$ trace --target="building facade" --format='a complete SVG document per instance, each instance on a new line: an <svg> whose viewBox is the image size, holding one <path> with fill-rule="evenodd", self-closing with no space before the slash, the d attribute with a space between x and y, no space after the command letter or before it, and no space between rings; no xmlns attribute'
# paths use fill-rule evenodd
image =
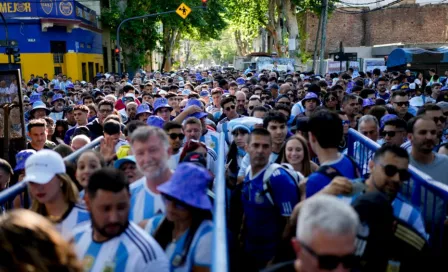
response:
<svg viewBox="0 0 448 272"><path fill-rule="evenodd" d="M20 52L20 65L22 76L25 80L29 79L31 74L38 75L48 74L50 80L56 74L62 73L75 80L83 80L92 81L97 72L104 72L104 61L102 39L102 32L99 26L98 17L96 12L76 1L70 0L36 0L24 1L11 0L0 3L0 10L6 19L8 27L9 40L17 41ZM8 68L8 55L0 54L0 69L4 70ZM5 30L0 26L0 40L5 40Z"/></svg>

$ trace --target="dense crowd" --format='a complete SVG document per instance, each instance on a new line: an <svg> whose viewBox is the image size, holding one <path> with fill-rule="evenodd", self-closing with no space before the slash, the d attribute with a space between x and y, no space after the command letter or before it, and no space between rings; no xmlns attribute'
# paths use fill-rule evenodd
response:
<svg viewBox="0 0 448 272"><path fill-rule="evenodd" d="M131 80L128 75L98 74L93 82L75 81L64 75L55 75L53 79L33 75L21 84L23 97L16 96L1 82L0 101L17 103L22 102L28 148L17 153L13 161L0 160L0 192L16 183L28 182L27 190L2 206L0 224L0 271L210 271L212 262L213 205L215 177L219 176L218 157L225 156L226 207L230 271L441 271L448 244L442 234L447 214L445 202L429 194L419 207L409 201L413 184L407 167L413 166L438 182L448 185L448 122L448 80L431 69L427 71L382 72L378 69L365 73L351 69L339 74L316 75L311 73L277 71L275 65L273 70L219 71L138 72ZM361 143L349 141L349 129L353 129L378 148L372 151ZM9 130L16 136L22 133L20 114L12 112ZM82 148L75 162L62 159ZM92 148L90 143L100 137L100 143ZM435 249L432 245L440 241L442 245ZM220 142L220 133L224 133L224 142ZM434 232L433 225L443 226Z"/></svg>

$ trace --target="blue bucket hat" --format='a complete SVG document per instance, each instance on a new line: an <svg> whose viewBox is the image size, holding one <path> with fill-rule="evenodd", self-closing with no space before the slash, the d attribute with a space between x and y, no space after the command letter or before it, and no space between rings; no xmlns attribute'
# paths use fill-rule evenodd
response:
<svg viewBox="0 0 448 272"><path fill-rule="evenodd" d="M140 105L137 108L136 118L137 117L139 117L137 116L143 113L146 113L151 114L151 111L149 105L146 103L144 103Z"/></svg>
<svg viewBox="0 0 448 272"><path fill-rule="evenodd" d="M202 97L206 97L210 95L208 91L206 90L202 91L200 93L201 98Z"/></svg>
<svg viewBox="0 0 448 272"><path fill-rule="evenodd" d="M237 118L232 120L228 122L228 129L232 132L237 129L240 128L245 130L249 133L251 133L253 129L254 129L256 125L263 125L263 119L254 117L240 117L242 118Z"/></svg>
<svg viewBox="0 0 448 272"><path fill-rule="evenodd" d="M55 85L53 89L54 90L60 90L60 86L59 85Z"/></svg>
<svg viewBox="0 0 448 272"><path fill-rule="evenodd" d="M30 98L30 104L32 104L38 101L41 101L41 94L32 94Z"/></svg>
<svg viewBox="0 0 448 272"><path fill-rule="evenodd" d="M163 128L163 126L165 122L161 117L152 115L154 116L150 116L147 120L147 124L150 126L158 127L159 128Z"/></svg>
<svg viewBox="0 0 448 272"><path fill-rule="evenodd" d="M41 101L37 101L33 103L33 106L30 112L31 117L35 111L35 110L40 109L45 109L48 116L50 114L50 110L46 107L45 103Z"/></svg>
<svg viewBox="0 0 448 272"><path fill-rule="evenodd" d="M128 163L128 162L136 164L136 161L134 156L132 154L131 156L127 156L118 160L114 162L114 168L119 169L124 163Z"/></svg>
<svg viewBox="0 0 448 272"><path fill-rule="evenodd" d="M202 102L197 99L189 99L187 102L185 109L186 109L192 106L196 106L200 108L202 108ZM208 114L204 112L199 112L192 114L187 117L194 117L198 119L201 119L207 116L208 116Z"/></svg>
<svg viewBox="0 0 448 272"><path fill-rule="evenodd" d="M71 88L69 89L74 89L74 84L70 83L66 85L66 89Z"/></svg>
<svg viewBox="0 0 448 272"><path fill-rule="evenodd" d="M236 83L239 85L244 85L246 81L245 80L244 78L240 77L236 79Z"/></svg>
<svg viewBox="0 0 448 272"><path fill-rule="evenodd" d="M366 107L374 106L375 104L376 103L372 100L368 98L364 99L363 100L362 108L364 109Z"/></svg>
<svg viewBox="0 0 448 272"><path fill-rule="evenodd" d="M304 107L304 102L308 100L313 100L313 99L318 101L319 103L320 101L317 95L318 94L316 94L313 92L308 92L305 97L301 102Z"/></svg>
<svg viewBox="0 0 448 272"><path fill-rule="evenodd" d="M398 116L394 114L387 114L383 116L380 121L380 129L383 129L385 125L386 122L393 119L398 119Z"/></svg>
<svg viewBox="0 0 448 272"><path fill-rule="evenodd" d="M17 163L15 169L14 167L14 171L17 171L25 169L25 163L28 158L29 157L34 154L36 153L36 151L32 149L25 149L16 154L15 158Z"/></svg>
<svg viewBox="0 0 448 272"><path fill-rule="evenodd" d="M159 109L164 108L169 108L171 112L174 109L168 104L168 100L165 98L159 98L154 101L154 113L156 113Z"/></svg>
<svg viewBox="0 0 448 272"><path fill-rule="evenodd" d="M212 204L207 194L208 184L212 181L212 177L207 170L193 163L185 162L179 164L169 181L157 187L160 192L192 207L204 210L212 210Z"/></svg>
<svg viewBox="0 0 448 272"><path fill-rule="evenodd" d="M64 100L63 96L61 95L63 94L55 94L52 98L51 104L52 104L58 100Z"/></svg>
<svg viewBox="0 0 448 272"><path fill-rule="evenodd" d="M189 89L186 89L182 90L182 93L180 93L184 96L186 96L190 95L191 91Z"/></svg>

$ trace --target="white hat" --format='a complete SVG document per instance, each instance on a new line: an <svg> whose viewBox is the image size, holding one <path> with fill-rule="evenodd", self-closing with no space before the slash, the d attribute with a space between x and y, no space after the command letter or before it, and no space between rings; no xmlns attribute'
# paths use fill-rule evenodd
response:
<svg viewBox="0 0 448 272"><path fill-rule="evenodd" d="M25 182L31 182L39 184L46 184L51 181L56 174L62 174L66 173L65 163L64 165L63 159L60 154L52 150L42 150L32 155L26 160L25 167L26 177L22 180Z"/></svg>

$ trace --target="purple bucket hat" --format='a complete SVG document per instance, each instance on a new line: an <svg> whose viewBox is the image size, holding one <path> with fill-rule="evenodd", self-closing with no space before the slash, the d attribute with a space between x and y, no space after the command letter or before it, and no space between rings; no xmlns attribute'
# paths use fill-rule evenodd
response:
<svg viewBox="0 0 448 272"><path fill-rule="evenodd" d="M380 129L383 129L385 125L386 122L393 119L398 119L398 116L394 114L387 114L383 116L380 121Z"/></svg>
<svg viewBox="0 0 448 272"><path fill-rule="evenodd" d="M147 120L147 124L150 126L158 127L159 128L163 128L163 126L165 122L161 117L152 115L154 116L150 116Z"/></svg>
<svg viewBox="0 0 448 272"><path fill-rule="evenodd" d="M197 99L189 99L187 102L185 109L186 109L192 106L196 106L200 108L202 108L203 107L202 102ZM199 112L192 114L187 117L194 117L198 119L201 119L207 116L208 116L208 114L204 112Z"/></svg>
<svg viewBox="0 0 448 272"><path fill-rule="evenodd" d="M320 103L319 97L313 92L308 92L301 102L304 107L304 102L308 100L317 100L318 103Z"/></svg>
<svg viewBox="0 0 448 272"><path fill-rule="evenodd" d="M58 100L64 100L63 96L61 95L63 94L55 94L52 99L51 104L52 104Z"/></svg>
<svg viewBox="0 0 448 272"><path fill-rule="evenodd" d="M14 171L17 171L25 169L25 163L28 158L32 155L36 153L36 151L32 149L25 149L16 154L16 161L17 163L15 169L14 167Z"/></svg>
<svg viewBox="0 0 448 272"><path fill-rule="evenodd" d="M193 163L186 162L184 163L180 163L171 177L169 181L157 187L160 192L192 207L204 210L212 210L212 204L207 194L208 185L213 179L206 169Z"/></svg>
<svg viewBox="0 0 448 272"><path fill-rule="evenodd" d="M236 79L236 83L239 85L244 85L246 81L245 80L244 78L240 77Z"/></svg>
<svg viewBox="0 0 448 272"><path fill-rule="evenodd" d="M373 106L375 105L375 102L372 100L368 98L364 99L363 100L362 108Z"/></svg>

